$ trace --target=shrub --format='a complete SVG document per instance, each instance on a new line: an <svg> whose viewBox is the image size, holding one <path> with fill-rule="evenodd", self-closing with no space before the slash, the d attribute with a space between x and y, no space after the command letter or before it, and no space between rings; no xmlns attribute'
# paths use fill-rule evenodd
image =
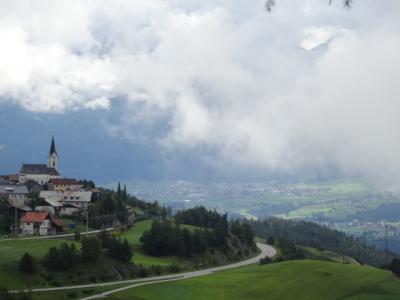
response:
<svg viewBox="0 0 400 300"><path fill-rule="evenodd" d="M260 265L269 264L273 262L272 259L267 256L263 257L265 258L260 259L259 263Z"/></svg>

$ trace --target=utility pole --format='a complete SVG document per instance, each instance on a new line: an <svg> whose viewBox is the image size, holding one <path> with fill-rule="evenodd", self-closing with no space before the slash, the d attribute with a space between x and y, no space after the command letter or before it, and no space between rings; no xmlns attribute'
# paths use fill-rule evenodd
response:
<svg viewBox="0 0 400 300"><path fill-rule="evenodd" d="M17 211L17 207L15 206L14 205L15 217L14 231L14 235L17 236L17 231L18 233L17 228L17 215L18 215Z"/></svg>
<svg viewBox="0 0 400 300"><path fill-rule="evenodd" d="M347 262L345 261L346 255L346 239L344 236L343 243L343 250L342 259L342 263L344 264Z"/></svg>
<svg viewBox="0 0 400 300"><path fill-rule="evenodd" d="M86 212L86 233L90 232L89 231L88 227L89 228L88 226L89 222L88 221L88 217L89 213L87 209Z"/></svg>
<svg viewBox="0 0 400 300"><path fill-rule="evenodd" d="M389 240L388 231L388 226L389 225L385 224L385 236L384 243L385 243L384 247L386 255L388 255L389 251L389 242L388 238Z"/></svg>

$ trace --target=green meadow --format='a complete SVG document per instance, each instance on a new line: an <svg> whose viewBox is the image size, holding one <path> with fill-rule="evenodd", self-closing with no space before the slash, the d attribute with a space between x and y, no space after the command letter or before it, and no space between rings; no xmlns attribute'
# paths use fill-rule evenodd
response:
<svg viewBox="0 0 400 300"><path fill-rule="evenodd" d="M12 289L18 289L32 287L40 287L49 285L48 281L45 277L45 273L43 267L39 266L38 272L34 274L24 274L18 271L18 262L25 252L29 252L37 261L41 260L52 246L59 246L65 242L74 242L78 250L80 247L80 243L66 240L46 239L27 240L19 239L7 241L0 241L0 284ZM134 227L128 231L121 233L121 236L127 238L134 248L134 254L132 261L136 264L141 264L145 266L159 265L164 267L173 264L186 269L191 267L190 261L176 257L155 257L144 254L140 247L140 238L144 231L150 228L152 221L147 220L136 223ZM77 279L66 273L54 273L53 280L60 284L75 284ZM109 257L104 254L100 259L98 268L108 266L113 267ZM82 266L77 268L77 272L86 272L90 268L96 269L96 266L91 266ZM190 225L190 230L195 230Z"/></svg>
<svg viewBox="0 0 400 300"><path fill-rule="evenodd" d="M134 249L134 254L132 260L133 263L137 264L141 264L144 266L149 266L153 265L166 266L173 264L178 265L182 267L190 267L190 261L178 257L172 256L167 256L159 257L146 255L142 250L140 244L140 238L144 232L150 228L153 221L151 220L145 220L135 224L133 228L121 234L121 236L127 239L133 245ZM191 230L195 230L197 227L189 225L182 225Z"/></svg>
<svg viewBox="0 0 400 300"><path fill-rule="evenodd" d="M28 252L38 260L40 260L47 252L50 247L61 245L65 240L42 239L36 240L21 240L1 241L0 239L0 280L1 284L11 288L25 288L25 287L42 285L44 279L37 274L33 275L26 275L18 271L18 263L20 259L25 252ZM80 243L75 243L77 248L79 249Z"/></svg>
<svg viewBox="0 0 400 300"><path fill-rule="evenodd" d="M257 299L280 300L284 299L309 300L335 300L342 299L391 300L400 299L400 280L387 271L377 269L365 266L347 265L329 262L305 260L306 261L291 261L261 266L257 265L186 280L148 285L128 290L111 295L106 299L113 300L132 300L136 299L149 300L161 299L166 300L183 300L224 299L230 300Z"/></svg>

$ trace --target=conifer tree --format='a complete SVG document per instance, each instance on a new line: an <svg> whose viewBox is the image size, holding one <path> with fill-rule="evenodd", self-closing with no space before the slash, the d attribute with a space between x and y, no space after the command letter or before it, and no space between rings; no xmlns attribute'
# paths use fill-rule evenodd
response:
<svg viewBox="0 0 400 300"><path fill-rule="evenodd" d="M123 196L123 200L127 200L127 195L126 184L124 184Z"/></svg>
<svg viewBox="0 0 400 300"><path fill-rule="evenodd" d="M121 186L119 181L118 183L117 192L118 196L121 196Z"/></svg>

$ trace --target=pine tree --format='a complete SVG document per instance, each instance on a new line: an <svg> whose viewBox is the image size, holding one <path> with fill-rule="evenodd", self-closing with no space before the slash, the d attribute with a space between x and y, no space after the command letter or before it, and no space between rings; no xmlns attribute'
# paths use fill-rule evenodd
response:
<svg viewBox="0 0 400 300"><path fill-rule="evenodd" d="M33 257L27 252L25 252L25 253L22 257L19 263L19 269L21 272L28 273L34 273L36 270L36 263Z"/></svg>
<svg viewBox="0 0 400 300"><path fill-rule="evenodd" d="M124 184L123 196L123 200L127 201L125 200L127 200L127 195L126 184Z"/></svg>
<svg viewBox="0 0 400 300"><path fill-rule="evenodd" d="M121 186L119 181L118 183L117 192L118 196L121 196Z"/></svg>

